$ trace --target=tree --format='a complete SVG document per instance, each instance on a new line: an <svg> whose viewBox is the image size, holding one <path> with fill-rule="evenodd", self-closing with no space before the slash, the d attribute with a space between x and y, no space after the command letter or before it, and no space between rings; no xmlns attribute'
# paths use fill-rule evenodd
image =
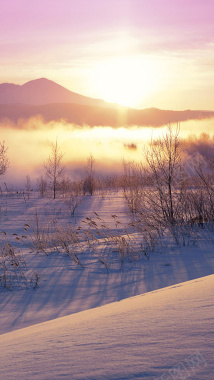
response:
<svg viewBox="0 0 214 380"><path fill-rule="evenodd" d="M122 180L122 184L124 196L125 199L128 207L132 214L136 214L134 213L140 212L143 195L144 188L143 183L142 169L140 166L133 162L128 162L124 160L123 161L124 174Z"/></svg>
<svg viewBox="0 0 214 380"><path fill-rule="evenodd" d="M76 210L81 203L82 201L82 196L80 194L76 193L71 193L65 200L64 202L69 211L71 216L74 217L75 213Z"/></svg>
<svg viewBox="0 0 214 380"><path fill-rule="evenodd" d="M95 160L93 156L94 155L90 155L87 160L87 168L86 172L87 174L83 184L83 190L84 196L87 192L91 195L93 195L95 188L95 183L94 170L94 166Z"/></svg>
<svg viewBox="0 0 214 380"><path fill-rule="evenodd" d="M44 197L45 193L47 189L47 183L45 179L45 177L44 179L42 175L38 178L37 179L37 189L42 197Z"/></svg>
<svg viewBox="0 0 214 380"><path fill-rule="evenodd" d="M183 196L183 189L178 180L180 164L181 164L181 156L179 134L179 125L174 131L169 124L166 134L155 140L151 140L150 146L144 151L144 156L147 166L143 167L148 176L149 182L149 186L145 186L144 201L144 210L143 221L146 227L150 231L155 230L159 233L165 229L169 230L177 243L179 243L179 235L180 227L183 223L184 219Z"/></svg>
<svg viewBox="0 0 214 380"><path fill-rule="evenodd" d="M30 194L32 186L31 185L31 180L29 175L27 175L26 178L25 186L28 199L29 201L30 197Z"/></svg>
<svg viewBox="0 0 214 380"><path fill-rule="evenodd" d="M54 200L56 198L56 194L58 182L64 171L64 167L62 164L62 159L64 155L59 149L58 144L56 139L56 142L52 144L52 146L51 153L47 162L45 165L45 170L48 177L50 179L51 187L53 190L53 196Z"/></svg>
<svg viewBox="0 0 214 380"><path fill-rule="evenodd" d="M199 156L198 159L198 163L194 167L194 171L192 181L192 186L188 190L188 202L189 220L192 225L198 224L198 226L204 228L204 224L207 223L213 228L214 216L214 197L213 180L214 176L213 169L209 162L204 160L204 158Z"/></svg>
<svg viewBox="0 0 214 380"><path fill-rule="evenodd" d="M7 149L9 149L5 146L5 142L0 142L0 175L1 175L5 174L9 166L9 161L7 157Z"/></svg>
<svg viewBox="0 0 214 380"><path fill-rule="evenodd" d="M176 218L177 201L178 197L173 190L176 186L176 177L180 161L179 127L173 132L172 128L169 124L167 132L163 136L156 140L152 140L149 148L145 152L145 157L148 167L148 171L151 175L152 186L155 191L150 198L150 201L155 208L158 214L161 213L161 218L170 225L174 225Z"/></svg>

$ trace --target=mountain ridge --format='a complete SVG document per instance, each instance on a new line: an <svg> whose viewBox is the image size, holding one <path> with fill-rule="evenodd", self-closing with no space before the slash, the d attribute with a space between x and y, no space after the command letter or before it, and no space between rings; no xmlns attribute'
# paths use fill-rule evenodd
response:
<svg viewBox="0 0 214 380"><path fill-rule="evenodd" d="M94 126L110 126L116 128L120 127L139 126L146 126L157 127L164 126L170 123L177 123L189 120L200 120L214 118L214 111L193 111L189 110L185 111L173 111L150 108L141 110L121 108L111 108L78 104L62 103L53 103L39 106L20 104L0 104L0 120L3 125L8 120L18 123L20 120L29 119L36 117L41 117L45 122L56 121L64 121L68 123L81 126L86 125L93 127Z"/></svg>
<svg viewBox="0 0 214 380"><path fill-rule="evenodd" d="M22 85L17 85L10 83L6 83L0 84L0 121L8 119L16 123L20 120L41 116L45 122L63 120L66 122L78 125L123 127L132 126L148 126L157 127L164 126L170 123L177 123L189 120L200 120L210 118L214 118L214 111L188 110L181 111L163 110L153 107L152 108L138 109L123 107L113 103L108 103L103 100L90 98L73 92L54 82L45 78L35 79Z"/></svg>
<svg viewBox="0 0 214 380"><path fill-rule="evenodd" d="M18 85L11 83L4 83L0 84L0 104L13 104L20 103L32 105L41 105L53 103L71 103L87 105L96 106L108 106L108 103L101 99L97 99L85 96L71 91L51 80L44 78L41 78L33 80L27 82L22 85Z"/></svg>

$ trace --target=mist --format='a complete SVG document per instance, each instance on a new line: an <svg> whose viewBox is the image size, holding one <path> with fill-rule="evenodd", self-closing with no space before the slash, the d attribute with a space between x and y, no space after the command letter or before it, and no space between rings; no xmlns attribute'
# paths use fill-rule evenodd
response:
<svg viewBox="0 0 214 380"><path fill-rule="evenodd" d="M10 167L7 173L0 178L0 182L6 182L7 184L19 187L23 186L27 175L30 176L33 186L37 178L44 173L44 164L47 160L51 151L51 144L57 140L61 151L64 153L63 161L66 168L66 175L73 179L80 179L84 177L87 158L92 154L95 159L95 170L97 175L102 176L116 174L122 172L122 163L123 159L138 162L143 160L143 148L151 139L162 135L166 129L162 127L158 128L133 126L128 128L122 128L115 129L110 126L100 126L96 127L86 126L80 126L67 123L63 120L59 122L45 122L39 117L26 120L20 120L16 123L6 120L0 124L0 141L4 141L8 149L8 157L10 161ZM183 122L180 126L180 136L182 140L182 145L188 154L191 154L197 150L205 156L208 146L211 153L213 148L213 131L214 119L207 119L201 120Z"/></svg>

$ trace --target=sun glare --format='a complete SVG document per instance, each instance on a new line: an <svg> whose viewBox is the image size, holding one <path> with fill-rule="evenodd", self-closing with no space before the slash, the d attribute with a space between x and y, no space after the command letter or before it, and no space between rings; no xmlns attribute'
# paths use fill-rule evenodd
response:
<svg viewBox="0 0 214 380"><path fill-rule="evenodd" d="M95 72L96 77L93 84L96 88L96 91L100 97L109 102L116 103L124 106L137 107L144 104L143 103L158 86L159 84L158 71L154 63L144 58L138 57L125 57L121 58L115 58L105 62L101 61Z"/></svg>

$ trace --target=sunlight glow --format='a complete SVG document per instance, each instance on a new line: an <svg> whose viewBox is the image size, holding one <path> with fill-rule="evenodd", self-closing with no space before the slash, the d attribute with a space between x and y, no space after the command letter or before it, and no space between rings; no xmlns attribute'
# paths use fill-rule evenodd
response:
<svg viewBox="0 0 214 380"><path fill-rule="evenodd" d="M161 69L157 67L157 63L141 56L133 56L129 57L116 58L105 61L101 61L95 71L95 77L93 81L93 85L100 97L109 102L113 103L117 103L124 106L136 107L150 96L153 92L158 90L160 83L161 74Z"/></svg>
<svg viewBox="0 0 214 380"><path fill-rule="evenodd" d="M84 170L88 156L92 153L96 161L96 170L103 175L106 173L122 173L122 160L141 162L143 159L143 148L152 138L155 139L165 133L166 127L155 128L134 126L127 128L122 127L118 128L113 128L109 126L99 126L92 128L90 126L78 127L75 125L58 122L45 123L40 117L26 121L22 129L10 123L0 124L1 136L2 140L7 142L8 150L8 155L11 165L3 180L9 184L24 183L27 175L29 175L35 185L36 178L42 174L44 168L44 164L49 157L51 144L57 139L61 150L65 154L63 158L66 167L71 178L80 178L84 174ZM199 137L204 130L213 137L213 119L208 120L190 121L181 123L180 137L188 139L189 131L194 131L194 136ZM33 129L30 129L33 125L37 126Z"/></svg>

